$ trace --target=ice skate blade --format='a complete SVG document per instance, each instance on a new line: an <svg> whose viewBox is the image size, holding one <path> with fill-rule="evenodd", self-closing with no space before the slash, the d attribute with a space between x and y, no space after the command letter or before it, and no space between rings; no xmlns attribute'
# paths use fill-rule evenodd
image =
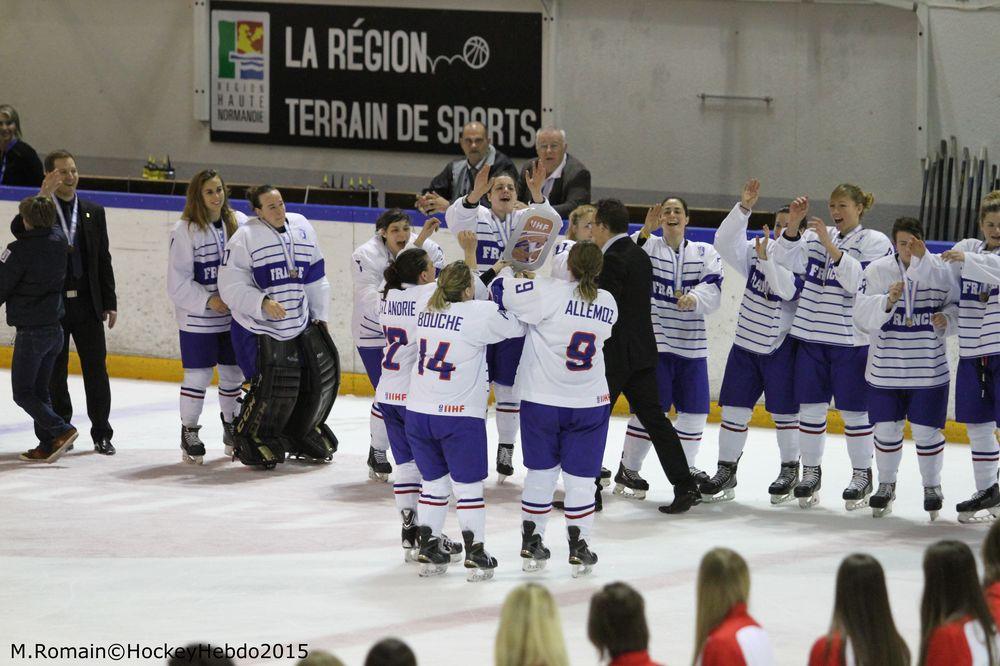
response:
<svg viewBox="0 0 1000 666"><path fill-rule="evenodd" d="M509 477L511 475L507 475L498 473L497 478L497 485L504 485L506 481Z"/></svg>
<svg viewBox="0 0 1000 666"><path fill-rule="evenodd" d="M779 505L787 503L794 499L795 499L791 492L783 494L770 494L770 503L773 505Z"/></svg>
<svg viewBox="0 0 1000 666"><path fill-rule="evenodd" d="M609 478L602 477L599 482L601 487L604 488L608 488L611 484L611 479Z"/></svg>
<svg viewBox="0 0 1000 666"><path fill-rule="evenodd" d="M870 498L866 497L860 500L845 500L845 509L848 511L853 511L864 508L869 506L869 499Z"/></svg>
<svg viewBox="0 0 1000 666"><path fill-rule="evenodd" d="M936 521L939 516L939 511L935 510L928 512L929 516L929 520L932 522Z"/></svg>
<svg viewBox="0 0 1000 666"><path fill-rule="evenodd" d="M234 446L230 445L225 445L224 452L227 457L234 459L235 455Z"/></svg>
<svg viewBox="0 0 1000 666"><path fill-rule="evenodd" d="M437 564L433 563L421 563L419 574L420 577L431 577L441 575L447 572L448 563Z"/></svg>
<svg viewBox="0 0 1000 666"><path fill-rule="evenodd" d="M381 473L369 468L368 474L369 480L384 483L388 482L389 477L389 473Z"/></svg>
<svg viewBox="0 0 1000 666"><path fill-rule="evenodd" d="M574 579L586 576L592 573L593 569L593 565L587 564L571 564L571 575Z"/></svg>
<svg viewBox="0 0 1000 666"><path fill-rule="evenodd" d="M819 502L819 495L815 493L813 495L806 497L798 498L799 507L803 509L808 509L818 504Z"/></svg>
<svg viewBox="0 0 1000 666"><path fill-rule="evenodd" d="M408 564L419 563L419 548L415 547L407 547L403 546L404 556L404 562Z"/></svg>
<svg viewBox="0 0 1000 666"><path fill-rule="evenodd" d="M997 519L1000 510L1000 506L996 507L991 507L987 509L981 509L977 512L958 512L958 521L963 524L989 523Z"/></svg>
<svg viewBox="0 0 1000 666"><path fill-rule="evenodd" d="M203 465L203 456L192 456L186 453L182 452L182 462L192 464Z"/></svg>
<svg viewBox="0 0 1000 666"><path fill-rule="evenodd" d="M522 571L528 573L536 573L545 569L548 560L540 560L532 558L522 558Z"/></svg>
<svg viewBox="0 0 1000 666"><path fill-rule="evenodd" d="M882 518L887 516L892 513L892 508L891 504L883 508L872 508L872 514L873 518Z"/></svg>
<svg viewBox="0 0 1000 666"><path fill-rule="evenodd" d="M642 490L636 490L628 487L622 484L616 484L612 494L629 499L642 500L646 498L646 491Z"/></svg>
<svg viewBox="0 0 1000 666"><path fill-rule="evenodd" d="M494 569L481 569L477 567L475 568L469 568L467 571L467 581L473 583L488 581L494 577Z"/></svg>
<svg viewBox="0 0 1000 666"><path fill-rule="evenodd" d="M720 493L713 495L701 493L702 503L708 504L715 503L721 503L734 500L735 498L735 493L734 489L725 489Z"/></svg>

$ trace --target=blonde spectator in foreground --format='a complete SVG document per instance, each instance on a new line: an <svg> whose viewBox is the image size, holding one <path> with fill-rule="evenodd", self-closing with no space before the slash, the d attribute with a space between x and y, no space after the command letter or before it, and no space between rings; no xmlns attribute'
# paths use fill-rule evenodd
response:
<svg viewBox="0 0 1000 666"><path fill-rule="evenodd" d="M537 584L529 583L517 587L509 593L503 605L495 645L495 666L570 666L561 627L557 606L547 589Z"/></svg>

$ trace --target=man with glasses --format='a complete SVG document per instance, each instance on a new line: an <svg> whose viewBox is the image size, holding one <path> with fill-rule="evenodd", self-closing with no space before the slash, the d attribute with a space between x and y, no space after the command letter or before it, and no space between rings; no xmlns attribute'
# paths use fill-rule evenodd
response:
<svg viewBox="0 0 1000 666"><path fill-rule="evenodd" d="M517 186L519 200L528 203L529 191L527 184L527 176L536 163L540 163L548 174L542 192L554 209L565 220L576 207L591 202L591 175L588 169L577 159L567 152L568 147L565 131L554 127L545 127L536 132L536 150L538 157L525 164L521 171Z"/></svg>

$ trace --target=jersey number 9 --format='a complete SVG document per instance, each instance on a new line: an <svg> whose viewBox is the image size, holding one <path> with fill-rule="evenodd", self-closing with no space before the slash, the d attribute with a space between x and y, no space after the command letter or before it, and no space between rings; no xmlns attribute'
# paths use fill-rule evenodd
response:
<svg viewBox="0 0 1000 666"><path fill-rule="evenodd" d="M572 336L566 351L567 360L566 367L572 371L584 371L592 369L593 365L593 358L597 352L596 341L596 335L592 333L582 332L575 332Z"/></svg>

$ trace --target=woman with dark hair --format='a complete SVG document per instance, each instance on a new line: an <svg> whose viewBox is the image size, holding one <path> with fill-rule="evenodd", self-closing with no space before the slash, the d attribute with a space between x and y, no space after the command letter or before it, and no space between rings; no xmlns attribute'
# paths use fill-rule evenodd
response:
<svg viewBox="0 0 1000 666"><path fill-rule="evenodd" d="M635 589L623 582L615 582L605 586L591 597L587 630L589 640L597 649L602 660L610 659L609 666L660 666L651 660L648 653L649 632L645 615L643 597Z"/></svg>
<svg viewBox="0 0 1000 666"><path fill-rule="evenodd" d="M0 104L0 185L15 186L40 187L44 178L43 165L36 151L22 139L22 132L18 111L8 104Z"/></svg>
<svg viewBox="0 0 1000 666"><path fill-rule="evenodd" d="M921 607L921 636L919 658L919 666L996 666L1000 661L1000 646L997 641L997 630L978 579L975 559L969 546L960 541L943 540L931 545L926 551L923 564L925 584Z"/></svg>
<svg viewBox="0 0 1000 666"><path fill-rule="evenodd" d="M816 641L810 653L809 666L910 666L910 651L895 627L890 607L883 569L876 559L866 554L851 554L843 560L838 570L833 615L829 633Z"/></svg>
<svg viewBox="0 0 1000 666"><path fill-rule="evenodd" d="M219 401L223 426L223 440L228 457L233 455L233 421L238 411L237 401L244 377L237 363L230 336L231 318L230 310L220 297L217 283L219 270L229 239L246 220L246 216L230 207L227 188L220 174L215 169L206 169L194 174L188 187L185 207L180 220L175 224L170 237L167 279L167 292L175 307L175 315L180 331L180 350L184 375L180 389L181 445L183 462L202 464L206 446L199 436L199 421L207 388L211 383L216 365L219 372Z"/></svg>
<svg viewBox="0 0 1000 666"><path fill-rule="evenodd" d="M982 555L984 570L984 576L983 583L986 601L997 625L1000 626L1000 522L993 522L982 544Z"/></svg>

